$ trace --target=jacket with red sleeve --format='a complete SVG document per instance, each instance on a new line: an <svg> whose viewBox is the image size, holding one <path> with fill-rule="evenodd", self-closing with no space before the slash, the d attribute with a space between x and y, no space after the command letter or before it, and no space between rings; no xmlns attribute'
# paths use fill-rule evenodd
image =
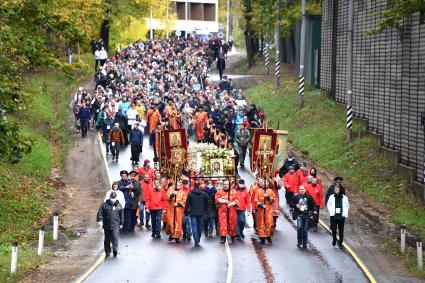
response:
<svg viewBox="0 0 425 283"><path fill-rule="evenodd" d="M298 192L299 182L299 177L297 173L292 173L288 172L284 177L284 184L287 192L297 193Z"/></svg>
<svg viewBox="0 0 425 283"><path fill-rule="evenodd" d="M315 184L315 185L310 183L303 185L306 187L307 193L311 195L316 205L319 205L322 209L324 206L324 200L322 187L321 183Z"/></svg>
<svg viewBox="0 0 425 283"><path fill-rule="evenodd" d="M146 202L149 194L150 189L153 187L153 183L151 181L147 182L144 180L140 181L143 193L142 201L145 202Z"/></svg>
<svg viewBox="0 0 425 283"><path fill-rule="evenodd" d="M158 191L151 187L149 190L149 192L148 197L146 201L146 207L150 210L159 210L166 209L166 195L165 191L161 187Z"/></svg>
<svg viewBox="0 0 425 283"><path fill-rule="evenodd" d="M143 176L144 178L145 174L149 174L150 176L150 180L153 182L155 178L155 174L154 169L150 167L147 169L144 168L144 167L140 167L142 168L139 168L138 173L142 176Z"/></svg>
<svg viewBox="0 0 425 283"><path fill-rule="evenodd" d="M251 200L250 195L246 188L244 188L241 190L237 189L236 191L238 200L239 200L239 204L237 208L235 208L239 211L250 211L251 213Z"/></svg>
<svg viewBox="0 0 425 283"><path fill-rule="evenodd" d="M308 173L305 175L304 175L302 170L300 169L298 169L296 173L298 174L299 178L299 183L297 184L301 185L305 183L307 183L307 179L309 175L309 173Z"/></svg>

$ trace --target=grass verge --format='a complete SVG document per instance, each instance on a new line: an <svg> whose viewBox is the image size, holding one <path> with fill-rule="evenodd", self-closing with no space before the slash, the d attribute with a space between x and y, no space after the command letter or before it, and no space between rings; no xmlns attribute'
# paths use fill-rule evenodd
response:
<svg viewBox="0 0 425 283"><path fill-rule="evenodd" d="M83 62L75 64L73 68L68 65L58 68L52 68L27 74L24 81L23 91L27 93L30 100L27 108L21 116L14 118L22 125L21 130L22 134L33 138L35 143L30 153L24 156L20 163L14 164L0 163L0 205L1 209L0 218L0 282L11 282L18 281L27 271L44 262L49 252L41 257L37 257L34 242L38 236L39 221L43 218L54 192L54 187L48 183L53 168L60 168L70 141L70 134L66 127L68 115L68 102L69 95L84 78L85 80L92 70L91 56L86 55L81 58ZM10 273L11 243L15 241L19 241L18 272L12 276Z"/></svg>
<svg viewBox="0 0 425 283"><path fill-rule="evenodd" d="M379 146L372 136L368 135L355 138L352 143L346 143L345 111L324 93L318 90L307 89L305 93L305 105L302 109L298 109L298 87L296 77L282 77L280 89L275 89L272 78L263 83L247 89L246 93L250 100L263 109L272 126L276 126L279 121L280 129L289 130L289 140L297 149L306 154L316 165L333 171L342 176L352 185L352 189L363 192L377 202L385 206L391 212L391 221L396 224L406 224L408 230L413 232L425 239L425 211L424 206L409 194L408 184L400 177L394 173L391 163L379 151ZM354 131L360 131L360 126L354 123ZM425 271L419 275L425 278Z"/></svg>

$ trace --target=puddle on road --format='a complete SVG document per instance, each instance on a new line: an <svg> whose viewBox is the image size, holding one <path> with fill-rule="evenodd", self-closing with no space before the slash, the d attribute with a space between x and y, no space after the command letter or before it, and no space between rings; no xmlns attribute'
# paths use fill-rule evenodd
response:
<svg viewBox="0 0 425 283"><path fill-rule="evenodd" d="M274 278L270 264L268 263L267 258L265 252L261 246L260 245L257 239L253 238L251 238L257 257L261 264L266 280L267 283L271 283L274 282Z"/></svg>

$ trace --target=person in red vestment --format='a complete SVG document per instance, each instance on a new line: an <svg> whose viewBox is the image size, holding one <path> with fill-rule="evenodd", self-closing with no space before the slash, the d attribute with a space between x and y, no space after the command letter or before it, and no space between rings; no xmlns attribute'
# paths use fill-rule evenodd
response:
<svg viewBox="0 0 425 283"><path fill-rule="evenodd" d="M204 125L207 123L208 119L208 114L202 106L197 113L196 111L195 117L194 115L193 121L195 128L195 132L196 138L198 142L202 142L204 139L204 132L205 134Z"/></svg>
<svg viewBox="0 0 425 283"><path fill-rule="evenodd" d="M226 236L230 235L233 243L235 241L237 226L237 215L236 208L239 204L236 191L230 188L229 182L227 179L223 184L223 189L217 192L215 196L215 202L218 209L219 233L221 238L220 243L223 244L226 242Z"/></svg>
<svg viewBox="0 0 425 283"><path fill-rule="evenodd" d="M271 245L272 241L271 237L273 234L273 229L274 225L273 216L273 204L275 200L275 194L270 186L269 182L266 180L262 180L260 188L256 190L254 198L257 210L257 225L258 235L260 239L260 244L263 245L265 244L265 238Z"/></svg>
<svg viewBox="0 0 425 283"><path fill-rule="evenodd" d="M180 188L180 186L170 186L167 193L167 215L166 213L167 218L166 223L167 223L166 232L169 236L169 241L175 240L178 244L182 235L182 225L184 214L184 210L187 196Z"/></svg>

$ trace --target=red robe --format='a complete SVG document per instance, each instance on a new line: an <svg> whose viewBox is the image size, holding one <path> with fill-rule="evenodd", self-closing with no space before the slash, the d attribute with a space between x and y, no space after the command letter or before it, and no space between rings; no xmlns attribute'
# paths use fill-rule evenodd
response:
<svg viewBox="0 0 425 283"><path fill-rule="evenodd" d="M225 236L229 235L232 236L236 236L237 222L237 217L236 206L228 207L228 204L220 203L220 200L226 200L230 203L235 201L238 206L239 202L237 198L237 194L235 190L226 191L221 190L216 193L215 198L215 202L218 209L219 232L220 236Z"/></svg>
<svg viewBox="0 0 425 283"><path fill-rule="evenodd" d="M182 222L184 214L184 208L186 201L187 196L182 190L178 190L170 189L167 193L167 205L166 224L167 222L166 231L167 235L169 235L173 238L177 239L182 236ZM174 192L175 194L174 196L170 195ZM175 206L175 204L179 204L179 206Z"/></svg>
<svg viewBox="0 0 425 283"><path fill-rule="evenodd" d="M261 188L255 191L255 200L257 211L257 226L258 236L261 238L269 237L273 235L273 228L274 224L273 215L273 205L275 201L275 195L272 189L268 188L265 190ZM265 192L270 198L270 200L266 200L264 197ZM265 208L260 208L259 206L260 204L265 205Z"/></svg>
<svg viewBox="0 0 425 283"><path fill-rule="evenodd" d="M204 127L205 124L208 120L208 114L205 112L197 112L193 118L195 126L195 132L197 141L204 140L204 136L205 132Z"/></svg>

